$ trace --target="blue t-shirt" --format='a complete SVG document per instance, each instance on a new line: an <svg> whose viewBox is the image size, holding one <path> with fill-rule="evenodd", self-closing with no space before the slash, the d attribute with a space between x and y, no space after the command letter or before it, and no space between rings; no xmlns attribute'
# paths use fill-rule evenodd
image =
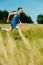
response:
<svg viewBox="0 0 43 65"><path fill-rule="evenodd" d="M11 21L11 23L12 25L17 24L17 21L20 20L20 15L18 13L14 16L13 17Z"/></svg>

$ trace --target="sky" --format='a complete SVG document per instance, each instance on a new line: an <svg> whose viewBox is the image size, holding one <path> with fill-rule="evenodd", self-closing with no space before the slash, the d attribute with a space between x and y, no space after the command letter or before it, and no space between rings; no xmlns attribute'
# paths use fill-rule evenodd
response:
<svg viewBox="0 0 43 65"><path fill-rule="evenodd" d="M10 12L16 10L17 10L18 7L22 7L24 12L29 16L31 16L31 17L34 22L35 23L36 23L37 15L39 14L43 14L43 0L0 0L0 10L6 10Z"/></svg>

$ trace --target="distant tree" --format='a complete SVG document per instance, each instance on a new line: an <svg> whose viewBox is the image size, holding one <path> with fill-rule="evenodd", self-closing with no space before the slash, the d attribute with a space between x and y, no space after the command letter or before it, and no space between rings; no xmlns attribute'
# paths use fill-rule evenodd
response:
<svg viewBox="0 0 43 65"><path fill-rule="evenodd" d="M21 22L26 23L33 23L33 22L30 16L27 16L24 12L22 13L20 18Z"/></svg>
<svg viewBox="0 0 43 65"><path fill-rule="evenodd" d="M36 20L39 24L43 24L43 15L41 14L37 16L37 20Z"/></svg>
<svg viewBox="0 0 43 65"><path fill-rule="evenodd" d="M7 12L9 11L4 10L2 15L2 19L4 22L5 24L9 13Z"/></svg>
<svg viewBox="0 0 43 65"><path fill-rule="evenodd" d="M3 11L0 10L0 23L6 23L7 18L8 14L8 11L5 10Z"/></svg>
<svg viewBox="0 0 43 65"><path fill-rule="evenodd" d="M2 20L2 11L0 9L0 20Z"/></svg>

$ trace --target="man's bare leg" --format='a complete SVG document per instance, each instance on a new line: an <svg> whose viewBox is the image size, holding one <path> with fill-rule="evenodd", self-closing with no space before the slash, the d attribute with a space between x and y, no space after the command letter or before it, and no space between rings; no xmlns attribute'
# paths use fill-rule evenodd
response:
<svg viewBox="0 0 43 65"><path fill-rule="evenodd" d="M16 26L16 29L19 31L21 31L19 27L20 26Z"/></svg>
<svg viewBox="0 0 43 65"><path fill-rule="evenodd" d="M0 29L8 32L12 31L12 30L11 26L9 29L3 28ZM19 32L20 30L18 26L15 26L17 27L13 29L17 29Z"/></svg>
<svg viewBox="0 0 43 65"><path fill-rule="evenodd" d="M16 26L16 29L19 30L19 28L20 27Z"/></svg>
<svg viewBox="0 0 43 65"><path fill-rule="evenodd" d="M6 28L2 28L0 29L8 32L12 31L11 30L11 28L7 29Z"/></svg>

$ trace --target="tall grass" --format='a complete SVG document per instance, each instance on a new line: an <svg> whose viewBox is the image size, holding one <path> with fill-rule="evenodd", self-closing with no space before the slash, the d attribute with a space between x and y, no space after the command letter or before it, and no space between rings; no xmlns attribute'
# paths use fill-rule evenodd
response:
<svg viewBox="0 0 43 65"><path fill-rule="evenodd" d="M40 24L39 26L38 24L24 24L22 26L21 25L18 25L21 30L26 40L27 40L27 42L24 43L18 31L18 30L15 29L8 33L8 32L5 31L0 31L0 65L43 65L43 25ZM5 28L9 28L10 26L9 24L0 24L0 26ZM24 44L27 43L29 45L30 43L31 49L28 49L29 46L28 47ZM29 42L28 41L29 41ZM27 42L28 42L28 43Z"/></svg>

